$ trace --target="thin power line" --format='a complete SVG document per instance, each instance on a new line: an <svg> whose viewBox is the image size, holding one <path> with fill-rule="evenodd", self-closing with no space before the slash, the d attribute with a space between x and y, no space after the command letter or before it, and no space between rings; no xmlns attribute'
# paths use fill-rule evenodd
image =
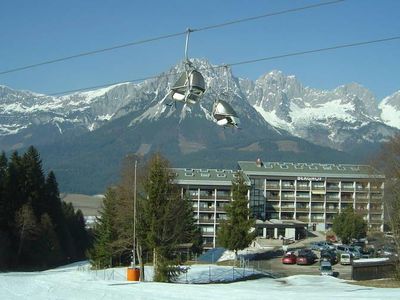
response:
<svg viewBox="0 0 400 300"><path fill-rule="evenodd" d="M251 21L263 18L275 16L289 13L296 12L304 10L311 9L323 6L334 4L341 2L343 2L346 0L336 0L334 1L324 2L297 8L289 9L281 11L270 13L265 14L257 16L250 17L236 20L228 21L224 23L213 25L203 27L196 29L191 30L195 32L197 31L201 31L218 28L231 25L237 24L239 23Z"/></svg>
<svg viewBox="0 0 400 300"><path fill-rule="evenodd" d="M263 61L278 59L315 53L336 50L346 48L361 46L378 43L388 42L389 41L400 40L400 35L391 37L372 40L352 43L344 44L328 47L309 50L289 53L278 55L255 59L236 62L215 66L208 68L199 68L198 70L200 71L208 69L215 69L235 66L255 63ZM166 77L179 74L181 73L169 73L169 74L153 76L122 81L94 86L87 87L73 90L69 90L50 94L48 95L58 95L72 93L82 91L95 89L99 88L106 87L118 84L133 82L137 82L146 80Z"/></svg>
<svg viewBox="0 0 400 300"><path fill-rule="evenodd" d="M323 48L316 49L284 54L262 58L257 59L238 62L230 64L230 66L235 66L239 65L255 63L257 62L278 59L288 57L296 56L315 53L322 52L339 49L359 46L377 43L385 42L400 39L400 36L395 36L393 37L367 41L352 43L339 45Z"/></svg>
<svg viewBox="0 0 400 300"><path fill-rule="evenodd" d="M184 35L188 32L186 31L168 34L155 37L113 46L95 50L80 53L64 57L54 59L32 64L14 68L6 70L0 71L0 75L8 74L33 68L50 64L56 63L73 59L81 57L88 56L123 48L130 47L152 42ZM240 23L247 22L259 19L295 12L304 10L311 9L323 6L335 4L340 2L344 2L346 0L333 0L335 1L324 2L315 4L281 11L245 18L230 21L218 24L202 27L195 29L190 29L191 32L204 31Z"/></svg>

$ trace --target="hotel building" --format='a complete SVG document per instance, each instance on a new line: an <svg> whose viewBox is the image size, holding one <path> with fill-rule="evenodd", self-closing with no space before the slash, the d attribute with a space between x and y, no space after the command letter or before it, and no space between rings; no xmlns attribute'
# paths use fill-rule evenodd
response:
<svg viewBox="0 0 400 300"><path fill-rule="evenodd" d="M255 161L238 161L239 170L243 171L247 183L249 187L248 199L252 217L258 220L256 226L264 229L258 231L262 236L270 235L271 229L276 238L277 227L271 228L272 224L278 224L282 228L286 224L294 223L295 228L304 225L314 229L323 231L331 228L334 216L350 206L367 222L369 230L376 230L383 231L384 216L383 199L385 177L375 171L372 167L365 165L302 163L263 162L259 159ZM230 190L236 171L230 170L206 169L172 169L177 173L176 183L181 187L182 195L186 194L192 202L196 219L202 231L205 249L215 247L215 238L219 222L226 218L225 206L231 201L231 194Z"/></svg>

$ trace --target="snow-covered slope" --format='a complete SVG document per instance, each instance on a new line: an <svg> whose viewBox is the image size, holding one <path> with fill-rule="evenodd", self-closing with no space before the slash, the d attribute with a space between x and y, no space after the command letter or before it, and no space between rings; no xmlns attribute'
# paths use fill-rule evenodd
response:
<svg viewBox="0 0 400 300"><path fill-rule="evenodd" d="M86 266L74 264L69 266L41 272L9 272L0 274L0 299L30 299L34 300L39 299L136 299L156 300L163 299L183 299L187 300L198 299L268 299L272 300L293 299L297 300L322 299L381 299L394 300L399 298L399 290L395 288L379 288L365 287L349 284L346 281L329 276L309 275L300 275L276 279L268 278L221 284L182 284L147 282L126 282L126 268L117 268L105 270L89 271ZM195 278L215 276L215 271L221 272L227 276L232 276L232 268L210 265L195 265L190 267L188 278ZM186 282L184 274L181 281Z"/></svg>

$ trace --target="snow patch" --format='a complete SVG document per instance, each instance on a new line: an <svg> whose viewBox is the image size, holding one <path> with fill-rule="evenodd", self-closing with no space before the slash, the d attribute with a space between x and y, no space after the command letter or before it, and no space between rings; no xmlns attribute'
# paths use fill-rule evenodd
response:
<svg viewBox="0 0 400 300"><path fill-rule="evenodd" d="M382 119L387 125L400 129L400 110L396 110L392 105L386 103L387 98L386 98L380 103L379 107L382 111L381 116Z"/></svg>

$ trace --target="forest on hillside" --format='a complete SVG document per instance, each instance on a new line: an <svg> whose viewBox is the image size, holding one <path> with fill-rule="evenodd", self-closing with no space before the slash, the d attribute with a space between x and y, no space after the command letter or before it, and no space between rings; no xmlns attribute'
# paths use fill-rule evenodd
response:
<svg viewBox="0 0 400 300"><path fill-rule="evenodd" d="M42 269L78 260L85 257L85 253L89 245L89 235L85 228L85 222L81 210L75 211L73 205L64 203L60 199L58 185L55 175L51 170L46 176L43 171L41 158L37 150L32 146L21 156L15 151L8 159L3 151L0 157L0 270L23 270Z"/></svg>

